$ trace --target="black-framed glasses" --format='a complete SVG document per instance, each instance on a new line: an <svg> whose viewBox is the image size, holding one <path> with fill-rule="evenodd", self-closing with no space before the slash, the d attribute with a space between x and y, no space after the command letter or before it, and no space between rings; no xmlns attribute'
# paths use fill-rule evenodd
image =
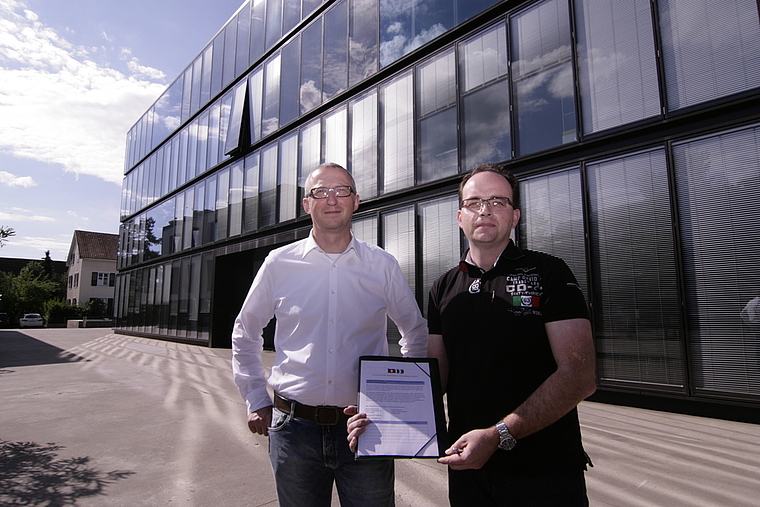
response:
<svg viewBox="0 0 760 507"><path fill-rule="evenodd" d="M461 202L461 208L464 209L475 212L480 212L484 207L488 207L494 210L501 210L506 209L508 205L515 209L516 208L513 202L507 197L493 197L489 199L484 199L476 198L466 199Z"/></svg>
<svg viewBox="0 0 760 507"><path fill-rule="evenodd" d="M356 191L350 186L337 186L333 188L319 187L311 189L307 196L317 199L322 199L327 198L331 190L335 195L337 197L347 197Z"/></svg>

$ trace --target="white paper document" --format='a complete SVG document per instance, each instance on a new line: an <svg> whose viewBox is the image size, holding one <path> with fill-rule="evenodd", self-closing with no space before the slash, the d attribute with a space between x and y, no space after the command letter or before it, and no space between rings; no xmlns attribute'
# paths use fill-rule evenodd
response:
<svg viewBox="0 0 760 507"><path fill-rule="evenodd" d="M358 408L360 412L366 413L371 422L358 439L356 458L438 458L445 447L445 428L437 360L428 358L401 358L370 356L364 356L360 359Z"/></svg>

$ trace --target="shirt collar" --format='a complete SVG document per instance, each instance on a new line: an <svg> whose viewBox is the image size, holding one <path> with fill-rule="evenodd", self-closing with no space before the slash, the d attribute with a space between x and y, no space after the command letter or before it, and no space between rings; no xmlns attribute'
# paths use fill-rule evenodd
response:
<svg viewBox="0 0 760 507"><path fill-rule="evenodd" d="M305 258L308 253L314 250L325 253L315 240L313 234L313 229L312 229L304 244L302 254L302 258ZM346 253L353 250L359 259L362 260L361 250L359 247L359 243L351 230L351 240L342 254Z"/></svg>
<svg viewBox="0 0 760 507"><path fill-rule="evenodd" d="M495 264L491 269L501 264L503 260L514 260L518 259L524 255L521 249L514 244L511 238L508 244L499 256ZM459 267L462 272L468 273L472 273L476 276L480 276L488 270L483 270L473 263L470 256L470 248L462 256L460 262Z"/></svg>

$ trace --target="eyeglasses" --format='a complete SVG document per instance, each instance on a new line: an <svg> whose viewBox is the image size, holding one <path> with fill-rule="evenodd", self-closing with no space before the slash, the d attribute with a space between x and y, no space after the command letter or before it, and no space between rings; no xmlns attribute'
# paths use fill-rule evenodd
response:
<svg viewBox="0 0 760 507"><path fill-rule="evenodd" d="M476 212L480 212L483 207L488 207L494 210L501 210L506 209L507 205L511 205L514 210L516 208L513 202L507 197L493 197L489 199L484 199L476 198L466 199L461 202L461 208Z"/></svg>
<svg viewBox="0 0 760 507"><path fill-rule="evenodd" d="M328 197L330 190L334 193L336 197L347 197L356 191L352 187L348 186L338 186L333 188L321 187L313 188L306 196L311 197L317 199L323 199Z"/></svg>

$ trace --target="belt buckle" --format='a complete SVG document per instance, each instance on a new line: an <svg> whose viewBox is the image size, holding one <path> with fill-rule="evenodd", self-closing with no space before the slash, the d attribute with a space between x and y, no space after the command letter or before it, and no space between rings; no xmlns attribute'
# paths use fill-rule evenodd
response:
<svg viewBox="0 0 760 507"><path fill-rule="evenodd" d="M316 406L314 413L315 422L319 425L332 426L337 424L339 420L339 408L334 406Z"/></svg>

